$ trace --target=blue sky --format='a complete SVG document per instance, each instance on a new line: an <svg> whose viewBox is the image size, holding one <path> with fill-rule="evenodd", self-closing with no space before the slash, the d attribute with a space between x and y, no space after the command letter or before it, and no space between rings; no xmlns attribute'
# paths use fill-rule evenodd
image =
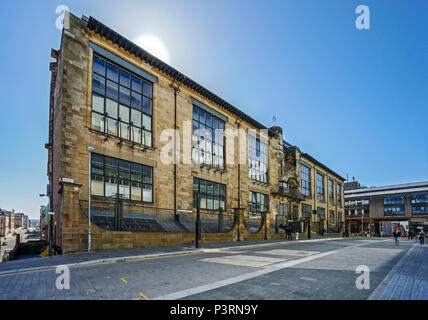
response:
<svg viewBox="0 0 428 320"><path fill-rule="evenodd" d="M366 1L341 0L223 1L104 1L2 1L0 5L0 22L2 33L0 96L2 127L0 142L0 207L25 212L33 218L38 218L40 204L47 203L37 195L45 192L47 180L46 171L47 151L43 148L48 139L48 117L50 48L59 48L60 32L55 26L57 5L66 4L75 15L91 15L133 41L140 35L151 34L160 38L168 49L171 65L267 126L273 125L272 116L276 116L278 125L283 127L285 139L296 145L343 176L354 177L367 186L428 180L428 2L423 0L388 0ZM355 28L356 7L362 4L370 7L370 30L359 30Z"/></svg>

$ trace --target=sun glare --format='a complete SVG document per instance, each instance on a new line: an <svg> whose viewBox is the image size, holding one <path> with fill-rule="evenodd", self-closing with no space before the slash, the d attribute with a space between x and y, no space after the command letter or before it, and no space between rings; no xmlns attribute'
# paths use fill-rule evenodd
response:
<svg viewBox="0 0 428 320"><path fill-rule="evenodd" d="M136 39L135 43L139 46L147 51L151 54L163 61L167 63L169 63L169 55L166 47L162 41L158 38L156 36L150 35L142 35Z"/></svg>

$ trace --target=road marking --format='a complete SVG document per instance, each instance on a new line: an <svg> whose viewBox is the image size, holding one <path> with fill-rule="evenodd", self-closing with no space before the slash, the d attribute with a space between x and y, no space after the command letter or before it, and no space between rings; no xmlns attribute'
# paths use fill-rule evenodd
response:
<svg viewBox="0 0 428 320"><path fill-rule="evenodd" d="M145 300L149 300L143 293L139 292L140 296L142 296Z"/></svg>
<svg viewBox="0 0 428 320"><path fill-rule="evenodd" d="M280 249L273 249L275 250L270 250L266 251L254 252L257 253L271 255L282 255L301 256L308 256L320 253L321 252L313 251L294 250Z"/></svg>
<svg viewBox="0 0 428 320"><path fill-rule="evenodd" d="M140 298L136 297L138 298L134 298L131 300L140 300Z"/></svg>
<svg viewBox="0 0 428 320"><path fill-rule="evenodd" d="M141 259L145 259L145 256L141 256Z"/></svg>
<svg viewBox="0 0 428 320"><path fill-rule="evenodd" d="M228 255L228 256L208 258L198 260L204 262L221 263L225 263L235 265L251 267L262 267L276 263L283 262L286 260L284 259L273 258L267 257L254 256L246 255Z"/></svg>
<svg viewBox="0 0 428 320"><path fill-rule="evenodd" d="M317 281L318 280L314 278L300 277L301 280L313 281Z"/></svg>
<svg viewBox="0 0 428 320"><path fill-rule="evenodd" d="M126 279L125 281L126 278L124 277L119 279L122 280L126 285L128 283ZM126 277L129 278L131 277Z"/></svg>
<svg viewBox="0 0 428 320"><path fill-rule="evenodd" d="M154 298L154 300L174 300L190 296L226 286L237 283L270 273L302 263L306 262L327 256L337 252L336 250L322 253L299 259L293 260L286 262L275 264L259 270L242 275L219 281L213 283L192 288L161 296Z"/></svg>

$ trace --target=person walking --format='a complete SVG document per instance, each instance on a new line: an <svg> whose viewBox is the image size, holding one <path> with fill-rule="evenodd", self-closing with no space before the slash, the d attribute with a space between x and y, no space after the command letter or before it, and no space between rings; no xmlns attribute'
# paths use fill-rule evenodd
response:
<svg viewBox="0 0 428 320"><path fill-rule="evenodd" d="M424 243L425 234L423 230L422 229L419 233L419 240L421 245L425 244Z"/></svg>
<svg viewBox="0 0 428 320"><path fill-rule="evenodd" d="M292 240L292 230L290 225L288 228L288 235L287 233L288 237L288 240Z"/></svg>
<svg viewBox="0 0 428 320"><path fill-rule="evenodd" d="M347 237L346 236L346 227L344 227L343 230L343 238Z"/></svg>
<svg viewBox="0 0 428 320"><path fill-rule="evenodd" d="M400 233L398 230L394 230L393 233L393 235L395 242L396 245L399 245L399 241Z"/></svg>

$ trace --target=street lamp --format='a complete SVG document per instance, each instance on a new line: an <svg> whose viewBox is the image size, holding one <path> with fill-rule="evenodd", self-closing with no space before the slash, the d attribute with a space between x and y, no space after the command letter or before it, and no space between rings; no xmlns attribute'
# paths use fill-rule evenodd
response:
<svg viewBox="0 0 428 320"><path fill-rule="evenodd" d="M92 152L94 151L94 147L90 146L88 146L89 158L89 165L88 174L89 178L88 205L88 252L92 251L91 250L91 164Z"/></svg>

